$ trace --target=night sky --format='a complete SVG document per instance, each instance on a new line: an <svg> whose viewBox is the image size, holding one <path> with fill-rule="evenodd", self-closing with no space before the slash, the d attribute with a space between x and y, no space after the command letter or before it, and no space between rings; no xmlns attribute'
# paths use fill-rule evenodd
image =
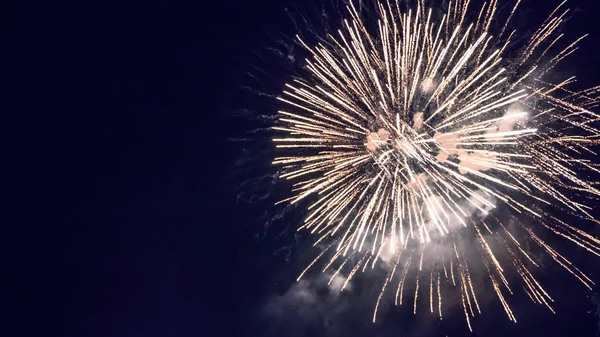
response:
<svg viewBox="0 0 600 337"><path fill-rule="evenodd" d="M302 218L302 208L286 209L271 206L290 188L275 183L270 134L264 131L277 108L271 96L277 95L306 55L293 50L294 61L276 52L296 34L289 12L299 11L315 18L315 29L328 25L318 14L321 1L185 1L88 1L75 2L17 3L9 6L2 21L5 84L2 128L5 193L2 245L4 258L2 303L5 310L0 336L58 336L71 337L116 336L462 336L468 333L461 313L449 313L443 324L426 314L414 317L406 308L385 308L376 324L371 323L372 308L379 286L336 296L320 285L292 282L313 255L305 237L291 230ZM513 303L519 324L509 322L497 301L484 301L484 313L475 320L473 336L595 336L599 332L600 288L589 291L551 264L542 272L555 299L556 316L525 298L515 298ZM591 34L557 72L575 73L583 86L600 85L600 47L599 4L597 0L572 0L569 7L575 10L566 27L574 35ZM599 259L566 245L571 248L573 260L600 282ZM532 0L517 21L525 27L528 19L540 18L554 7ZM313 296L300 295L309 286Z"/></svg>

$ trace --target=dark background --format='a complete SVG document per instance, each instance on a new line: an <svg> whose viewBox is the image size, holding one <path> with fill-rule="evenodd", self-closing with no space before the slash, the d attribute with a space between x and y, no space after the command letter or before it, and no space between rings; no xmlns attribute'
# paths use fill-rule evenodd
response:
<svg viewBox="0 0 600 337"><path fill-rule="evenodd" d="M91 1L10 4L2 19L5 91L2 128L5 193L2 278L5 282L0 300L6 312L0 326L0 336L310 336L335 334L381 336L464 335L464 321L439 329L412 323L414 316L388 309L382 323L370 324L371 302L365 310L349 297L347 309L337 315L326 310L327 323L306 313L313 309L275 308L282 313L273 315L270 305L288 291L299 267L290 261L290 249L267 239L261 220L269 217L260 193L237 188L244 180L270 172L269 157L261 157L261 141L239 141L253 136L245 131L262 125L251 114L273 114L264 98L255 100L242 87L255 84L244 74L257 58L278 34L294 34L284 8L310 6L309 2L249 1ZM495 304L480 318L476 336L594 336L598 327L594 294L568 278L549 278L555 299L557 316L524 300L517 300L519 324L511 324ZM568 30L592 33L575 56L565 61L585 87L600 84L600 27L596 24L600 8L596 0L572 0L569 6L576 10ZM520 21L550 13L552 6L530 0ZM287 74L278 77L279 66L260 68L275 79L256 90L272 90L288 79ZM587 255L578 260L596 275L597 260ZM258 186L273 183L268 179L251 182Z"/></svg>

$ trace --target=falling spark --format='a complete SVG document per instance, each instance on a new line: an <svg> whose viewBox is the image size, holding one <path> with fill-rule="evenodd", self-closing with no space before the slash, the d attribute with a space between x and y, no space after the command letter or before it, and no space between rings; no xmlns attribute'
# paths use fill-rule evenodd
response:
<svg viewBox="0 0 600 337"><path fill-rule="evenodd" d="M396 288L395 303L401 305L408 273L414 273L413 313L417 313L418 295L428 287L419 285L423 268L429 268L429 312L434 313L436 296L438 315L441 321L443 291L459 291L467 325L471 330L471 318L481 313L470 268L472 254L466 247L473 242L494 290L509 320L517 322L506 296L514 293L505 273L512 268L520 277L523 289L532 301L550 308L553 300L533 274L538 265L519 243L528 239L590 289L594 282L536 233L543 229L600 257L600 240L569 222L569 217L595 222L586 203L600 196L596 183L588 178L600 172L598 165L586 158L595 157L594 145L600 144L599 115L590 110L600 105L599 86L577 92L567 88L576 79L572 77L554 85L543 76L573 51L584 36L560 50L561 26L568 12L561 3L529 38L520 38L509 24L522 0L516 0L506 17L499 12L498 0L491 0L478 9L468 0L453 0L441 18L419 1L408 11L387 0L378 3L375 22L362 17L351 2L347 7L348 18L338 32L312 48L298 36L298 40L312 54L306 61L307 74L286 85L280 100L288 107L280 113L275 144L285 154L272 162L282 167L281 178L294 181L292 197L283 201L293 203L307 200L309 213L300 229L318 235L317 243L326 247L301 273L299 279L329 252L323 271L335 265L331 280L339 274L348 273L342 291L356 274L383 263L389 271L376 302L373 321L386 289ZM505 50L519 50L519 58L508 58ZM501 30L495 37L491 22L500 22ZM566 215L562 220L550 214L552 209ZM434 261L424 265L423 256Z"/></svg>

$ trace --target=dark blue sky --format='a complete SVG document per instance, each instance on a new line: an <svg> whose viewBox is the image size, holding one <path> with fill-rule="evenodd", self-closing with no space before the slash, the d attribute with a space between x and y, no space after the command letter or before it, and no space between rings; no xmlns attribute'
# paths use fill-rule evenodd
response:
<svg viewBox="0 0 600 337"><path fill-rule="evenodd" d="M293 34L281 2L264 0L203 3L199 1L90 1L11 4L1 29L7 34L2 48L9 61L5 61L8 107L3 109L4 153L6 193L3 245L5 257L3 303L8 312L0 329L1 336L126 336L274 336L324 334L322 317L307 321L263 312L267 305L290 288L289 277L297 272L278 249L285 244L256 240L262 231L267 202L252 204L239 201L237 185L246 178L261 175L270 158L254 159L252 168L241 170L236 162L256 149L230 140L248 136L243 133L257 122L231 116L246 106L253 111L269 105L243 92L246 71L278 33ZM482 317L478 336L529 336L543 330L546 336L595 334L594 306L588 293L571 280L553 285L562 312L555 316L532 306L522 309L523 321L514 326L491 310L489 317ZM600 84L600 29L596 23L600 8L595 0L572 0L570 8L580 8L568 28L593 34L567 63L577 68L581 82L588 85ZM390 310L385 316L388 322L370 326L368 317L358 316L357 300L348 299L349 308L332 319L335 324L348 324L343 331L382 337L407 325L424 326L429 322L411 323L412 318ZM271 67L273 80L257 90L268 91L286 78L276 76L281 67ZM534 17L542 5L531 0L525 12ZM598 263L587 256L581 262L592 267Z"/></svg>

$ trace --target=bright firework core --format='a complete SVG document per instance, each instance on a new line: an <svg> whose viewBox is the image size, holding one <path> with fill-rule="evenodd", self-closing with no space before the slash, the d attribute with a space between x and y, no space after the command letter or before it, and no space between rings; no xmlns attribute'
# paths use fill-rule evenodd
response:
<svg viewBox="0 0 600 337"><path fill-rule="evenodd" d="M419 135L415 130L415 126L410 126L406 123L402 121L398 117L396 121L397 127L391 128L391 132L385 128L381 128L376 132L372 132L367 135L365 145L368 151L372 156L374 162L378 165L379 169L384 171L388 179L394 179L394 177L400 177L403 183L414 182L415 180L414 175L422 172L418 161L423 160L424 156L429 156L430 147L420 139Z"/></svg>
<svg viewBox="0 0 600 337"><path fill-rule="evenodd" d="M467 325L480 310L470 271L468 245L474 245L493 288L509 319L517 321L506 299L513 289L505 273L507 266L518 273L527 296L551 309L552 299L531 272L539 266L522 244L527 239L589 288L594 282L536 234L542 230L573 242L600 257L600 240L575 226L595 221L586 202L600 196L595 182L586 178L599 173L598 164L586 158L597 156L593 147L600 142L599 115L592 111L600 105L600 86L580 91L567 88L574 76L554 84L546 77L555 65L575 50L577 41L561 47L559 29L568 11L559 5L531 36L521 36L508 25L520 1L508 12L501 14L496 0L477 7L469 0L451 0L445 14L438 17L419 0L407 11L388 1L378 3L374 22L366 23L351 2L343 29L313 48L301 42L309 52L306 76L294 80L279 99L287 104L287 109L280 112L279 125L273 128L285 136L273 139L284 154L273 162L283 167L281 177L292 181L295 195L285 200L295 203L314 195L301 229L318 236L315 244L325 248L307 269L323 256L330 258L322 270L335 269L334 276L344 273L348 276L342 290L357 272L372 268L381 260L389 268L374 313L386 289L395 288L395 304L401 304L408 272L417 274L413 308L416 314L420 282L427 282L428 309L442 317L442 290L446 288L460 292ZM515 59L505 58L507 48L520 51ZM580 223L572 223L553 214L569 215ZM502 28L499 32L489 31L493 21ZM499 206L508 212L493 212Z"/></svg>
<svg viewBox="0 0 600 337"><path fill-rule="evenodd" d="M506 139L515 139L514 136L534 133L535 129L514 130L517 123L525 118L527 114L511 108L503 117L485 121L488 128L468 128L463 132L435 133L432 137L426 132L416 132L423 127L423 113L418 112L413 115L412 126L403 121L397 113L394 120L385 121L385 126L367 134L364 145L371 156L378 169L393 186L400 186L404 190L409 190L429 210L422 215L422 220L425 225L420 237L420 242L430 242L432 234L444 235L449 233L449 227L455 227L456 222L465 226L464 217L470 215L462 211L462 216L455 213L455 217L445 223L440 220L442 215L447 217L443 197L426 191L432 183L433 178L427 168L444 162L453 163L460 174L474 173L489 170L493 168L490 164L498 159L494 152L463 147L459 146L464 139L477 139L484 148L488 144L480 139L494 140L497 145L502 145ZM485 215L490 208L495 208L494 204L474 192L471 198L478 198L482 201L478 207ZM437 233L433 233L429 230L437 228ZM461 136L468 133L468 137Z"/></svg>

